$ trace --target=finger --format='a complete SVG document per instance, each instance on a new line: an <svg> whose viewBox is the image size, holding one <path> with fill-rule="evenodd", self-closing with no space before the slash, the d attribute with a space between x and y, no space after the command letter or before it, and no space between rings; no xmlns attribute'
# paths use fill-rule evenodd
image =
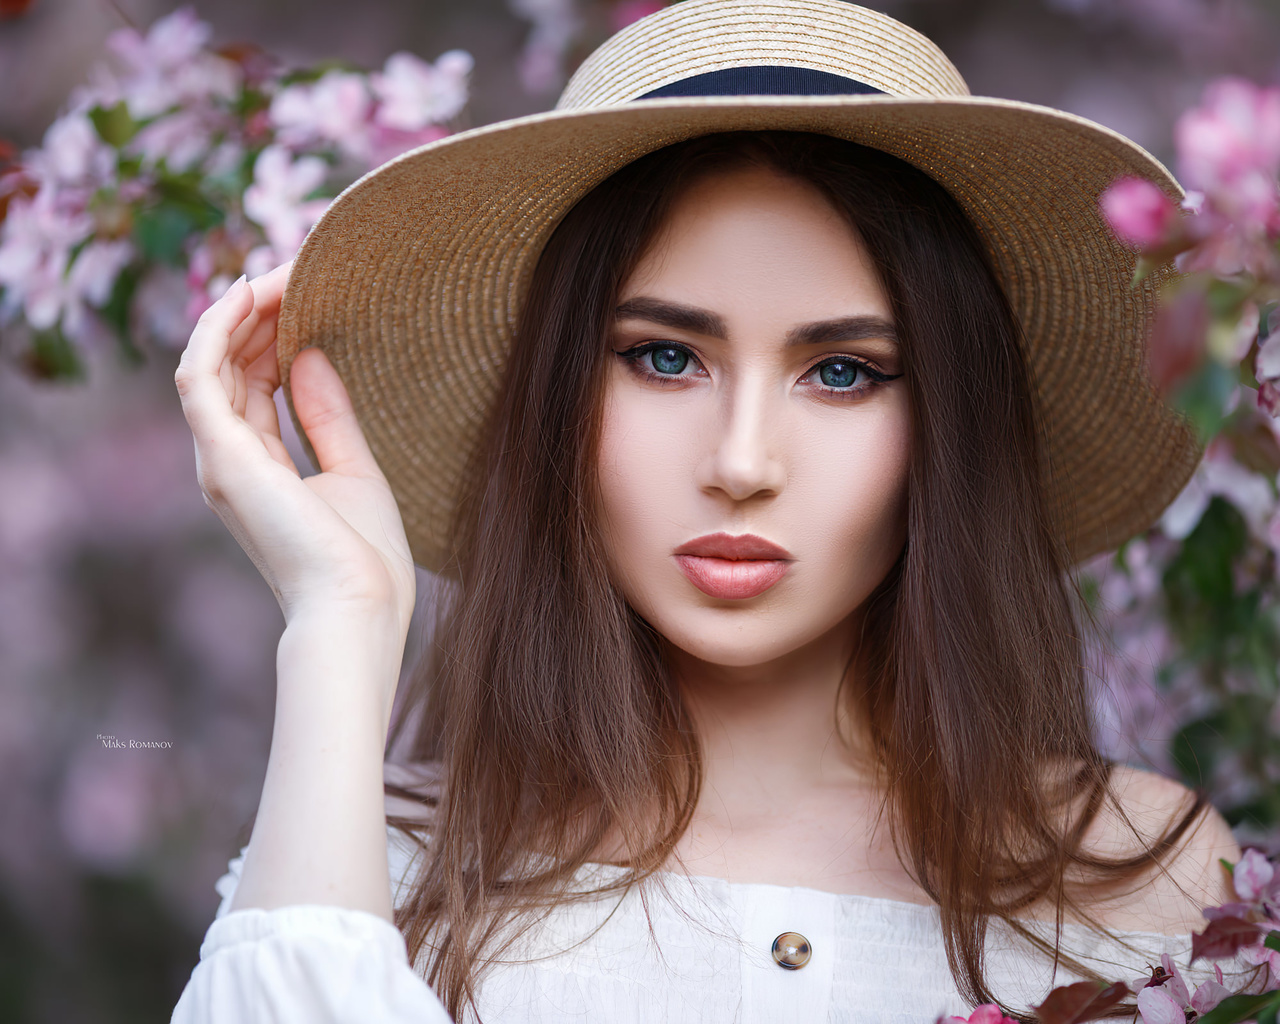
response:
<svg viewBox="0 0 1280 1024"><path fill-rule="evenodd" d="M235 413L244 416L249 396L246 375L247 367L257 360L264 351L274 343L281 299L291 265L287 263L247 283L253 293L253 309L231 333L228 356L220 368L220 376Z"/></svg>
<svg viewBox="0 0 1280 1024"><path fill-rule="evenodd" d="M295 411L299 421L311 444L322 472L334 472L354 476L382 476L361 429L342 380L323 352L315 348L307 348L298 354L291 366L290 383Z"/></svg>
<svg viewBox="0 0 1280 1024"><path fill-rule="evenodd" d="M277 363L274 348L264 352L247 371L248 394L244 419L261 437L276 460L296 471L294 464L283 445L278 413L274 395L279 386ZM279 446L273 445L272 441L279 442ZM278 457L283 452L284 460Z"/></svg>
<svg viewBox="0 0 1280 1024"><path fill-rule="evenodd" d="M201 316L182 355L174 378L188 422L197 435L205 434L234 417L232 402L235 394L235 380L224 381L222 376L231 342L231 334L252 310L252 293L246 282L240 281Z"/></svg>
<svg viewBox="0 0 1280 1024"><path fill-rule="evenodd" d="M233 335L232 342L236 363L247 366L255 362L275 341L277 336L278 310L264 312L256 308Z"/></svg>
<svg viewBox="0 0 1280 1024"><path fill-rule="evenodd" d="M195 373L215 374L228 354L231 335L253 311L253 293L246 280L242 278L231 286L225 294L201 314L180 360L180 366L185 364Z"/></svg>
<svg viewBox="0 0 1280 1024"><path fill-rule="evenodd" d="M232 336L232 354L236 361L246 366L255 361L261 353L275 338L280 305L292 265L290 261L249 282L254 298L253 310Z"/></svg>

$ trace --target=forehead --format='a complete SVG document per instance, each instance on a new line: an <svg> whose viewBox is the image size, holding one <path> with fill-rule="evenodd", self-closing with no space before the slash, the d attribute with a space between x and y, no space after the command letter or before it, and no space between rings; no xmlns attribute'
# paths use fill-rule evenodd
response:
<svg viewBox="0 0 1280 1024"><path fill-rule="evenodd" d="M716 310L730 320L795 322L860 313L888 314L888 304L877 269L852 224L814 184L765 168L752 166L702 175L675 197L669 212L619 293L623 301L641 294Z"/></svg>

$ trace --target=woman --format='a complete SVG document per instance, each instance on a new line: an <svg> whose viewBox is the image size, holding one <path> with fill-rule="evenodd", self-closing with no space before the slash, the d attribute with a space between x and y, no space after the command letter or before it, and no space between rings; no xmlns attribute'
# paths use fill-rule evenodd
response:
<svg viewBox="0 0 1280 1024"><path fill-rule="evenodd" d="M1227 898L1218 858L1239 855L1222 818L1173 782L1106 764L1090 742L1087 692L1065 568L1149 524L1185 481L1198 453L1184 425L1161 405L1142 374L1142 339L1155 285L1129 292L1131 261L1098 220L1096 194L1123 171L1177 186L1141 149L1088 122L1024 104L973 99L937 47L889 18L834 0L765 4L688 0L620 33L582 66L555 113L467 133L388 165L340 196L290 269L235 286L200 322L177 375L207 498L273 586L285 615L271 760L250 844L234 868L175 1020L689 1020L923 1020L995 999L1021 1012L1068 976L1135 977L1163 951L1183 951L1203 905ZM414 561L445 579L432 661L401 704L416 771L396 773L384 804L382 759L414 594ZM301 481L281 444L271 396L282 382L321 473Z"/></svg>

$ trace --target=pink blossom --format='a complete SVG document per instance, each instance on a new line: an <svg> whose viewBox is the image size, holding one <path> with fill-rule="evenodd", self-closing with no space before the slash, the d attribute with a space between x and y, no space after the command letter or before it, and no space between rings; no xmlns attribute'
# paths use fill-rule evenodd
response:
<svg viewBox="0 0 1280 1024"><path fill-rule="evenodd" d="M171 69L195 58L211 37L212 28L199 20L193 8L183 7L153 23L145 37L133 28L121 29L111 34L107 41L108 48L124 61L132 70L141 71L150 66Z"/></svg>
<svg viewBox="0 0 1280 1024"><path fill-rule="evenodd" d="M151 168L163 162L169 170L179 172L189 170L203 159L212 145L214 127L199 110L181 109L158 118L140 130L127 147L129 152L142 157L144 167Z"/></svg>
<svg viewBox="0 0 1280 1024"><path fill-rule="evenodd" d="M191 291L185 310L185 318L193 323L199 319L200 315L224 294L234 282L234 278L227 274L216 274L203 285Z"/></svg>
<svg viewBox="0 0 1280 1024"><path fill-rule="evenodd" d="M1245 851L1233 869L1233 881L1236 892L1240 899L1248 903L1258 902L1265 897L1275 877L1275 868L1259 850L1251 848Z"/></svg>
<svg viewBox="0 0 1280 1024"><path fill-rule="evenodd" d="M663 9L667 5L661 0L621 0L613 9L611 20L611 25L614 32L620 31L629 25Z"/></svg>
<svg viewBox="0 0 1280 1024"><path fill-rule="evenodd" d="M223 226L212 231L202 238L189 254L186 283L190 296L186 306L185 318L192 323L215 301L222 296L235 279L244 271L247 256L257 240L257 233L250 230L239 230Z"/></svg>
<svg viewBox="0 0 1280 1024"><path fill-rule="evenodd" d="M213 147L205 158L203 164L203 170L210 177L220 177L235 173L245 156L245 148L240 142L230 139L224 139Z"/></svg>
<svg viewBox="0 0 1280 1024"><path fill-rule="evenodd" d="M460 50L451 50L441 55L433 65L407 52L395 53L387 59L382 72L371 75L371 85L380 102L375 117L379 126L404 131L414 131L449 120L461 111L467 100L467 81L474 62L470 54Z"/></svg>
<svg viewBox="0 0 1280 1024"><path fill-rule="evenodd" d="M1111 228L1120 239L1140 249L1150 249L1166 241L1179 220L1177 206L1158 186L1147 180L1134 177L1123 177L1110 186L1100 199L1102 210Z"/></svg>
<svg viewBox="0 0 1280 1024"><path fill-rule="evenodd" d="M1161 987L1151 986L1139 990L1137 997L1137 1005L1143 1024L1186 1024L1186 1015L1178 1001Z"/></svg>
<svg viewBox="0 0 1280 1024"><path fill-rule="evenodd" d="M0 287L3 291L3 311L10 314L20 309L29 323L39 331L54 327L73 296L64 278L72 248L89 237L93 229L93 219L81 211L60 208L54 191L43 187L32 200L17 196L10 200L6 218L0 225Z"/></svg>
<svg viewBox="0 0 1280 1024"><path fill-rule="evenodd" d="M114 176L115 160L113 152L104 144L85 113L71 112L55 120L46 132L40 149L27 154L27 167L32 176L45 183L54 186L79 185L95 188L107 183Z"/></svg>
<svg viewBox="0 0 1280 1024"><path fill-rule="evenodd" d="M942 1024L1017 1024L1013 1020L1005 1016L999 1007L994 1004L983 1004L976 1007L967 1019L956 1015L942 1019Z"/></svg>
<svg viewBox="0 0 1280 1024"><path fill-rule="evenodd" d="M298 150L317 143L336 145L357 157L363 157L367 151L368 120L372 102L364 75L332 70L313 83L288 86L275 95L270 107L270 118L277 131L277 141Z"/></svg>
<svg viewBox="0 0 1280 1024"><path fill-rule="evenodd" d="M1182 114L1175 128L1180 176L1192 188L1204 190L1229 215L1249 221L1266 222L1273 231L1279 228L1276 178L1280 170L1280 88L1261 88L1241 78L1229 77L1213 81L1206 89L1201 105Z"/></svg>
<svg viewBox="0 0 1280 1024"><path fill-rule="evenodd" d="M133 118L143 120L179 106L216 99L227 100L234 98L242 80L242 71L237 64L204 50L212 31L209 25L199 21L192 8L183 8L155 22L144 36L132 28L115 31L108 39L107 45L125 67L125 77L115 85Z"/></svg>
<svg viewBox="0 0 1280 1024"><path fill-rule="evenodd" d="M553 93L564 81L564 61L570 47L582 28L582 23L573 0L508 0L513 13L532 22L532 30L521 55L518 68L522 84L527 92L538 94Z"/></svg>
<svg viewBox="0 0 1280 1024"><path fill-rule="evenodd" d="M1280 389L1274 381L1265 381L1260 384L1258 396L1258 404L1259 408L1273 418L1280 417Z"/></svg>
<svg viewBox="0 0 1280 1024"><path fill-rule="evenodd" d="M246 256L244 266L244 273L250 278L261 276L288 259L291 254L281 257L271 245L262 245L251 250Z"/></svg>
<svg viewBox="0 0 1280 1024"><path fill-rule="evenodd" d="M1220 496L1231 502L1242 514L1256 538L1266 542L1272 517L1276 514L1276 503L1271 482L1267 478L1244 467L1233 459L1229 450L1219 443L1210 445L1203 461L1187 485L1165 512L1159 522L1165 535L1175 540L1183 540L1194 529L1212 497Z"/></svg>
<svg viewBox="0 0 1280 1024"><path fill-rule="evenodd" d="M263 150L255 163L254 182L244 193L244 212L263 229L276 252L286 259L296 252L307 232L327 207L328 199L305 199L322 184L327 173L327 165L319 157L305 156L294 160L283 146L273 145Z"/></svg>
<svg viewBox="0 0 1280 1024"><path fill-rule="evenodd" d="M93 240L80 251L71 267L68 277L69 288L74 297L91 305L101 307L107 303L119 274L133 259L135 251L130 240Z"/></svg>
<svg viewBox="0 0 1280 1024"><path fill-rule="evenodd" d="M1280 186L1276 185L1280 164L1280 88L1262 88L1237 77L1217 79L1206 88L1201 104L1183 114L1176 127L1180 175L1195 191L1194 213L1184 228L1195 246L1178 256L1178 269L1188 273L1205 273L1221 277L1247 273L1260 278L1280 275L1280 263L1272 241L1280 232Z"/></svg>
<svg viewBox="0 0 1280 1024"><path fill-rule="evenodd" d="M1198 986L1190 1004L1191 1008L1198 1014L1203 1014L1214 1008L1224 999L1233 994L1231 990L1221 983L1221 981L1209 980ZM1221 978L1221 969L1217 968L1219 972Z"/></svg>
<svg viewBox="0 0 1280 1024"><path fill-rule="evenodd" d="M1280 270L1274 247L1267 235L1267 224L1258 222L1238 223L1223 214L1215 201L1206 205L1202 216L1190 221L1189 232L1197 240L1194 247L1180 254L1175 261L1178 269L1185 274L1204 273L1220 277L1230 277L1246 272L1260 278L1275 277Z"/></svg>
<svg viewBox="0 0 1280 1024"><path fill-rule="evenodd" d="M1192 997L1176 965L1169 954L1165 953L1161 955L1161 964L1168 978L1163 989L1174 998L1179 1006L1188 1006Z"/></svg>
<svg viewBox="0 0 1280 1024"><path fill-rule="evenodd" d="M1269 970L1271 983L1280 987L1280 952L1267 948L1264 944L1265 938L1254 944L1242 947L1239 951L1240 959L1253 966L1267 966Z"/></svg>
<svg viewBox="0 0 1280 1024"><path fill-rule="evenodd" d="M1195 1009L1199 1014L1214 1008L1224 997L1232 993L1222 983L1222 971L1215 965L1216 979L1200 984L1192 996L1184 979L1168 953L1161 954L1161 963L1167 979L1160 985L1149 985L1139 990L1137 997L1138 1010L1144 1024L1185 1024L1187 1007Z"/></svg>

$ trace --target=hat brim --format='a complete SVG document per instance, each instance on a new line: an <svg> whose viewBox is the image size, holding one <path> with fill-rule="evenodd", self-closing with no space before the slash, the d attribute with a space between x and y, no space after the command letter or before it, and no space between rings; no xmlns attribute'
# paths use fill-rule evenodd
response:
<svg viewBox="0 0 1280 1024"><path fill-rule="evenodd" d="M1200 456L1199 445L1186 419L1167 407L1148 380L1144 355L1159 286L1173 271L1166 266L1132 286L1136 254L1112 235L1098 208L1099 195L1122 174L1144 177L1179 199L1182 189L1159 161L1125 137L1084 118L1023 102L982 97L928 98L862 95L830 97L707 97L634 101L609 107L549 112L474 129L413 150L367 174L339 196L309 234L294 263L281 308L277 352L286 398L297 426L288 379L292 359L304 346L322 347L344 380L368 442L399 503L415 562L439 571L458 486L507 359L514 322L538 256L560 219L585 193L622 166L653 150L696 136L736 130L786 130L822 133L881 149L922 169L950 192L976 225L1023 329L1041 413L1039 424L1047 504L1074 560L1109 550L1150 525L1190 478Z"/></svg>

